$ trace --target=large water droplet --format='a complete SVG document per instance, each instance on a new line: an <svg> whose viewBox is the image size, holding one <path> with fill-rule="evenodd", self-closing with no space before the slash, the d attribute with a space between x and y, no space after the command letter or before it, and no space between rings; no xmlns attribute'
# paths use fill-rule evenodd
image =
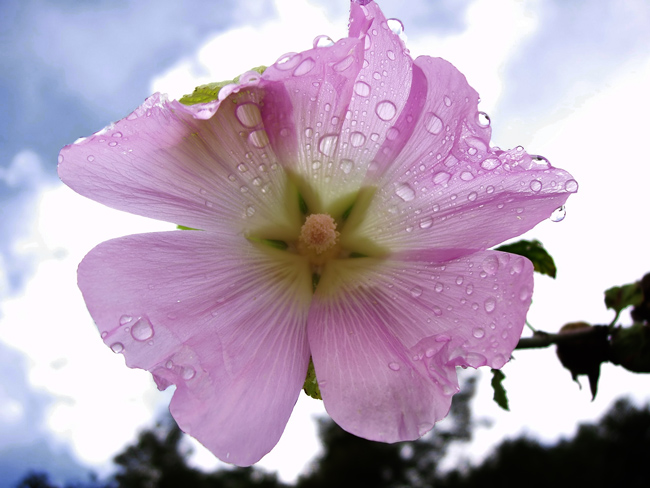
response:
<svg viewBox="0 0 650 488"><path fill-rule="evenodd" d="M534 192L539 192L542 188L542 182L538 180L532 180L529 185L531 190Z"/></svg>
<svg viewBox="0 0 650 488"><path fill-rule="evenodd" d="M435 114L430 112L425 115L425 127L428 132L434 135L438 134L442 131L443 127L443 123L441 119Z"/></svg>
<svg viewBox="0 0 650 488"><path fill-rule="evenodd" d="M432 218L425 218L421 220L419 225L421 229L426 229L431 227L433 222Z"/></svg>
<svg viewBox="0 0 650 488"><path fill-rule="evenodd" d="M499 264L497 257L493 255L491 255L483 259L482 266L486 273L490 275L494 275L498 272Z"/></svg>
<svg viewBox="0 0 650 488"><path fill-rule="evenodd" d="M412 201L415 197L415 192L407 183L402 183L397 186L396 193L402 200L407 201Z"/></svg>
<svg viewBox="0 0 650 488"><path fill-rule="evenodd" d="M132 316L126 315L122 315L119 320L119 324L122 326L123 326L129 323L133 320Z"/></svg>
<svg viewBox="0 0 650 488"><path fill-rule="evenodd" d="M348 159L343 159L345 160L342 160L339 167L345 174L349 174L351 171L353 167L353 161L352 161Z"/></svg>
<svg viewBox="0 0 650 488"><path fill-rule="evenodd" d="M486 158L485 160L481 162L481 167L486 170L489 171L493 170L498 167L501 163L499 159L495 158Z"/></svg>
<svg viewBox="0 0 650 488"><path fill-rule="evenodd" d="M477 117L477 121L480 126L485 128L490 126L490 117L484 112L478 112Z"/></svg>
<svg viewBox="0 0 650 488"><path fill-rule="evenodd" d="M393 18L389 18L391 19L387 19L387 25L390 30L395 34L399 36L400 35L404 32L404 27L402 23L399 19Z"/></svg>
<svg viewBox="0 0 650 488"><path fill-rule="evenodd" d="M485 335L485 331L481 328L475 328L473 331L473 335L474 337L479 339L484 337Z"/></svg>
<svg viewBox="0 0 650 488"><path fill-rule="evenodd" d="M433 182L436 184L443 184L447 182L450 178L450 174L446 172L439 172L433 175Z"/></svg>
<svg viewBox="0 0 650 488"><path fill-rule="evenodd" d="M354 92L358 95L362 97L366 97L370 94L371 90L371 89L370 85L362 81L359 81L355 83L354 88Z"/></svg>
<svg viewBox="0 0 650 488"><path fill-rule="evenodd" d="M262 148L269 144L269 140L266 132L263 128L250 133L248 139L251 145L258 148Z"/></svg>
<svg viewBox="0 0 650 488"><path fill-rule="evenodd" d="M122 343L117 342L115 343L114 343L110 346L111 350L115 353L120 353L124 351L124 347Z"/></svg>
<svg viewBox="0 0 650 488"><path fill-rule="evenodd" d="M417 298L421 296L423 292L422 288L418 286L416 286L410 290L410 293L412 297Z"/></svg>
<svg viewBox="0 0 650 488"><path fill-rule="evenodd" d="M376 107L376 113L378 117L382 120L387 121L391 120L396 114L397 109L394 103L387 100L385 100L378 103Z"/></svg>
<svg viewBox="0 0 650 488"><path fill-rule="evenodd" d="M550 220L554 222L559 222L563 220L566 216L566 210L564 205L561 206L554 211L553 212L550 217Z"/></svg>
<svg viewBox="0 0 650 488"><path fill-rule="evenodd" d="M571 193L577 192L578 188L578 184L576 180L572 179L569 179L565 184L565 188L567 192L573 192Z"/></svg>
<svg viewBox="0 0 650 488"><path fill-rule="evenodd" d="M137 320L131 329L131 334L134 339L140 341L145 341L153 337L154 333L153 327L147 317L142 317Z"/></svg>
<svg viewBox="0 0 650 488"><path fill-rule="evenodd" d="M432 308L433 312L436 316L440 316L442 315L442 311L440 307L436 306L433 306Z"/></svg>
<svg viewBox="0 0 650 488"><path fill-rule="evenodd" d="M388 365L391 370L395 371L399 371L400 369L400 365L396 362L390 362Z"/></svg>
<svg viewBox="0 0 650 488"><path fill-rule="evenodd" d="M188 380L189 380L195 377L196 371L191 367L184 367L181 375L183 379Z"/></svg>
<svg viewBox="0 0 650 488"><path fill-rule="evenodd" d="M350 134L350 144L354 147L359 147L365 143L366 139L365 135L363 133L359 132L354 132Z"/></svg>
<svg viewBox="0 0 650 488"><path fill-rule="evenodd" d="M334 42L329 36L325 35L320 35L315 38L313 42L313 46L314 48L325 47L329 47L334 45Z"/></svg>
<svg viewBox="0 0 650 488"><path fill-rule="evenodd" d="M302 76L310 72L314 67L316 63L310 56L301 62L296 68L293 73L294 76Z"/></svg>
<svg viewBox="0 0 650 488"><path fill-rule="evenodd" d="M484 305L486 312L491 313L495 310L496 306L496 300L492 297L490 297L485 300Z"/></svg>
<svg viewBox="0 0 650 488"><path fill-rule="evenodd" d="M253 128L259 125L262 121L261 114L258 105L254 103L244 103L239 105L238 105L235 111L236 116L240 123L245 127L249 128Z"/></svg>
<svg viewBox="0 0 650 488"><path fill-rule="evenodd" d="M327 156L332 156L336 149L339 137L337 134L329 134L321 137L319 144L319 151L323 154Z"/></svg>

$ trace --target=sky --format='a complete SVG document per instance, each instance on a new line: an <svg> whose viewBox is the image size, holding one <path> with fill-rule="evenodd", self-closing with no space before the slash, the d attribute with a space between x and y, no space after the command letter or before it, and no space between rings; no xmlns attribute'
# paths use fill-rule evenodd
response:
<svg viewBox="0 0 650 488"><path fill-rule="evenodd" d="M309 49L315 36L325 34L337 39L346 35L348 0L224 0L204 2L101 0L6 0L0 3L0 407L0 488L10 487L29 467L45 469L60 479L81 476L87 469L108 473L111 458L164 413L172 392L157 392L148 372L126 369L122 356L113 354L101 341L76 286L76 266L86 252L103 240L133 233L168 229L172 226L115 211L80 197L59 182L55 169L60 148L127 115L155 90L179 97L201 83L228 79L255 66L272 63L286 52ZM650 5L644 0L615 1L507 0L382 0L385 16L400 18L411 54L441 56L458 67L481 96L480 108L491 116L494 145L510 148L521 145L573 174L581 188L569 201L563 222L544 222L523 237L540 239L557 261L558 279L537 276L529 321L534 327L554 333L566 322L584 320L596 324L608 324L614 315L604 307L602 292L611 286L636 281L650 269L642 205L650 174L646 144L650 109ZM596 420L620 395L629 395L638 403L650 401L650 378L604 365L597 399L591 403L585 380L581 391L550 349L518 352L504 370L512 411L502 412L492 401L488 372L482 372L473 412L492 426L477 428L472 444L455 448L448 465L464 458L479 460L502 438L527 433L549 442L574 432L578 422ZM259 463L290 481L319 450L313 416L325 414L321 404L302 395L279 445ZM193 463L210 467L221 465L196 443Z"/></svg>

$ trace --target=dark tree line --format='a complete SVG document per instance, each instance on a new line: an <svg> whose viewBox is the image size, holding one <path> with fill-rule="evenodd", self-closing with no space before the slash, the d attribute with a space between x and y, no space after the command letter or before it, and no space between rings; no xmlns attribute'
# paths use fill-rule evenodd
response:
<svg viewBox="0 0 650 488"><path fill-rule="evenodd" d="M446 430L438 429L418 441L395 444L386 444L369 441L350 435L329 420L320 420L319 431L324 450L294 485L283 484L276 477L257 468L235 468L206 473L187 465L188 451L183 448L181 432L170 419L140 434L137 442L115 457L116 473L107 480L92 479L83 483L54 484L45 473L30 473L15 488L289 488L361 487L378 488L434 487L445 488L483 488L487 486L514 486L522 484L528 488L588 486L592 488L608 487L644 488L648 486L650 461L650 406L639 409L626 400L619 400L598 423L581 425L575 437L548 446L526 437L505 441L480 465L442 473L437 467L452 443L470 441L473 424L468 401L474 393L474 380L470 379L452 405L451 419Z"/></svg>

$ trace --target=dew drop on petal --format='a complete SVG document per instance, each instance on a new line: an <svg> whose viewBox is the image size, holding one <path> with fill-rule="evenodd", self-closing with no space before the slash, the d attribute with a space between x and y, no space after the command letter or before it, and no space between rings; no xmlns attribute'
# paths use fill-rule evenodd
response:
<svg viewBox="0 0 650 488"><path fill-rule="evenodd" d="M334 70L340 72L344 71L350 67L352 65L354 61L354 57L350 55L340 61L336 63L333 67Z"/></svg>
<svg viewBox="0 0 650 488"><path fill-rule="evenodd" d="M447 182L450 178L450 174L446 172L439 172L433 175L433 182L436 184L443 184Z"/></svg>
<svg viewBox="0 0 650 488"><path fill-rule="evenodd" d="M391 370L394 371L399 371L400 369L400 365L396 362L390 362L388 365Z"/></svg>
<svg viewBox="0 0 650 488"><path fill-rule="evenodd" d="M542 188L542 182L538 180L532 180L529 185L531 190L534 192L539 192Z"/></svg>
<svg viewBox="0 0 650 488"><path fill-rule="evenodd" d="M296 64L301 60L301 55L296 53L288 53L283 55L276 61L275 66L277 69L285 71L291 69L296 66Z"/></svg>
<svg viewBox="0 0 650 488"><path fill-rule="evenodd" d="M353 163L351 160L347 159L343 159L340 164L340 168L345 174L349 174L351 171L353 167Z"/></svg>
<svg viewBox="0 0 650 488"><path fill-rule="evenodd" d="M519 295L520 300L522 301L526 301L529 299L531 295L530 290L527 286L525 286L521 288Z"/></svg>
<svg viewBox="0 0 650 488"><path fill-rule="evenodd" d="M123 326L129 323L133 320L132 316L126 315L122 315L119 320L119 324L122 326Z"/></svg>
<svg viewBox="0 0 650 488"><path fill-rule="evenodd" d="M502 354L498 354L493 357L491 366L496 369L498 369L502 367L506 364L507 360Z"/></svg>
<svg viewBox="0 0 650 488"><path fill-rule="evenodd" d="M578 184L575 179L571 179L565 182L565 191L573 193L577 192L578 188Z"/></svg>
<svg viewBox="0 0 650 488"><path fill-rule="evenodd" d="M486 170L489 171L493 170L498 167L501 163L499 159L495 158L486 158L485 160L481 162L481 167Z"/></svg>
<svg viewBox="0 0 650 488"><path fill-rule="evenodd" d="M248 139L251 145L258 148L262 148L269 144L269 140L266 131L263 129L262 129L251 132Z"/></svg>
<svg viewBox="0 0 650 488"><path fill-rule="evenodd" d="M90 162L92 162L96 159L95 158L93 155L89 155L87 158L87 160Z"/></svg>
<svg viewBox="0 0 650 488"><path fill-rule="evenodd" d="M460 284L461 286L464 280L462 276L458 276L456 279L456 284L460 286Z"/></svg>
<svg viewBox="0 0 650 488"><path fill-rule="evenodd" d="M131 334L134 339L138 341L146 341L153 337L154 333L153 327L147 317L142 317L137 320L131 329Z"/></svg>
<svg viewBox="0 0 650 488"><path fill-rule="evenodd" d="M301 62L296 68L293 73L293 75L298 77L306 74L310 72L314 67L316 63L310 56Z"/></svg>
<svg viewBox="0 0 650 488"><path fill-rule="evenodd" d="M323 154L327 156L332 156L336 149L339 137L337 134L329 134L321 137L319 144L319 151Z"/></svg>
<svg viewBox="0 0 650 488"><path fill-rule="evenodd" d="M490 117L484 112L478 112L477 116L478 124L482 127L489 127L490 125Z"/></svg>
<svg viewBox="0 0 650 488"><path fill-rule="evenodd" d="M248 217L252 217L255 213L256 212L255 208L251 205L248 205L246 209L246 214Z"/></svg>
<svg viewBox="0 0 650 488"><path fill-rule="evenodd" d="M378 103L375 110L377 115L381 120L388 121L392 119L396 114L397 110L395 105L392 101L385 100Z"/></svg>
<svg viewBox="0 0 650 488"><path fill-rule="evenodd" d="M453 104L452 103L451 99L447 96L445 96L444 99L444 104L448 107L449 107Z"/></svg>
<svg viewBox="0 0 650 488"><path fill-rule="evenodd" d="M117 343L114 343L110 346L111 350L115 353L119 353L123 352L124 348L123 344L119 342L115 342Z"/></svg>
<svg viewBox="0 0 650 488"><path fill-rule="evenodd" d="M363 133L359 132L354 132L350 134L350 144L354 147L359 147L365 143L366 139L365 135Z"/></svg>
<svg viewBox="0 0 650 488"><path fill-rule="evenodd" d="M387 25L390 30L395 34L399 36L400 35L404 32L404 27L402 23L399 19L393 18L389 18L391 19L387 19Z"/></svg>
<svg viewBox="0 0 650 488"><path fill-rule="evenodd" d="M476 200L478 196L477 192L474 191L470 193L467 198L468 198L469 201L474 201Z"/></svg>
<svg viewBox="0 0 650 488"><path fill-rule="evenodd" d="M483 329L481 328L475 328L473 331L473 336L476 338L483 338L485 335L485 333Z"/></svg>
<svg viewBox="0 0 650 488"><path fill-rule="evenodd" d="M415 197L415 192L407 183L402 183L397 186L396 193L402 200L407 201L412 201Z"/></svg>
<svg viewBox="0 0 650 488"><path fill-rule="evenodd" d="M436 292L440 293L443 291L444 287L442 283L439 282L435 284L434 289Z"/></svg>
<svg viewBox="0 0 650 488"><path fill-rule="evenodd" d="M425 127L428 132L434 135L438 134L442 131L443 127L442 121L435 113L430 112L425 115Z"/></svg>
<svg viewBox="0 0 650 488"><path fill-rule="evenodd" d="M566 209L564 205L562 205L562 206L553 211L553 212L550 217L550 220L554 222L559 222L563 220L566 216Z"/></svg>
<svg viewBox="0 0 650 488"><path fill-rule="evenodd" d="M366 97L370 94L371 90L371 89L370 85L362 81L357 81L354 86L354 92L358 95L362 97Z"/></svg>
<svg viewBox="0 0 650 488"><path fill-rule="evenodd" d="M334 42L329 36L325 35L320 35L315 38L313 42L313 46L314 48L325 47L329 47L334 45Z"/></svg>
<svg viewBox="0 0 650 488"><path fill-rule="evenodd" d="M262 122L261 115L258 105L254 103L244 103L237 106L235 113L237 119L244 127L248 128L252 128L257 126Z"/></svg>
<svg viewBox="0 0 650 488"><path fill-rule="evenodd" d="M474 176L471 172L467 171L463 171L460 176L461 180L466 181L471 181L474 177Z"/></svg>
<svg viewBox="0 0 650 488"><path fill-rule="evenodd" d="M433 222L431 218L426 218L421 220L419 225L421 229L426 229L431 227Z"/></svg>
<svg viewBox="0 0 650 488"><path fill-rule="evenodd" d="M440 307L436 306L433 306L432 308L433 312L436 316L440 316L442 315L442 311Z"/></svg>
<svg viewBox="0 0 650 488"><path fill-rule="evenodd" d="M181 375L183 379L188 380L193 379L196 373L196 371L191 367L184 367Z"/></svg>
<svg viewBox="0 0 650 488"><path fill-rule="evenodd" d="M492 276L496 274L498 270L499 266L499 262L496 256L490 255L483 260L482 265L483 269L487 274Z"/></svg>
<svg viewBox="0 0 650 488"><path fill-rule="evenodd" d="M484 305L486 312L490 313L494 311L496 307L496 300L492 297L490 297L485 300Z"/></svg>
<svg viewBox="0 0 650 488"><path fill-rule="evenodd" d="M101 338L103 339L107 337L108 333L109 332L105 331L101 333Z"/></svg>
<svg viewBox="0 0 650 488"><path fill-rule="evenodd" d="M399 131L397 128L393 127L392 127L387 131L386 135L386 139L391 141L397 139L397 138L399 135Z"/></svg>
<svg viewBox="0 0 650 488"><path fill-rule="evenodd" d="M416 286L410 290L410 293L412 297L416 298L421 296L423 292L422 288L418 286Z"/></svg>

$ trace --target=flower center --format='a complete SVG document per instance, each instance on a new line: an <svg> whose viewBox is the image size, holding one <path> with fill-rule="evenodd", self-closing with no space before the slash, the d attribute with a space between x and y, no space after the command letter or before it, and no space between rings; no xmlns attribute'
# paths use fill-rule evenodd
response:
<svg viewBox="0 0 650 488"><path fill-rule="evenodd" d="M328 214L310 214L306 219L301 229L298 245L298 249L302 254L320 256L334 248L338 241L339 234L336 230L337 225L334 219Z"/></svg>

